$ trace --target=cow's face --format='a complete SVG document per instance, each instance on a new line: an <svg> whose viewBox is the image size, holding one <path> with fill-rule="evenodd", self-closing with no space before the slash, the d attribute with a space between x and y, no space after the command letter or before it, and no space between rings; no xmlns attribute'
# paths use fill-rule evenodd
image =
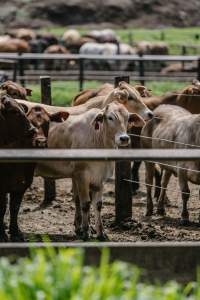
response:
<svg viewBox="0 0 200 300"><path fill-rule="evenodd" d="M99 129L102 123L104 127L106 136L108 140L115 144L117 146L126 146L130 143L130 139L127 133L127 129L129 124L132 124L136 126L143 126L144 122L139 116L135 114L131 114L127 111L125 107L117 102L112 102L103 110L99 113L97 115L95 119L95 129Z"/></svg>
<svg viewBox="0 0 200 300"><path fill-rule="evenodd" d="M123 91L126 91L128 95L127 100L126 98L122 99L119 102L123 104L130 113L135 113L142 117L145 121L147 121L153 118L153 112L150 110L148 108L143 102L141 98L140 94L136 89L125 82L120 82L119 85L119 89ZM117 93L116 96L117 98Z"/></svg>
<svg viewBox="0 0 200 300"><path fill-rule="evenodd" d="M47 146L47 142L49 127L50 122L61 122L65 121L68 117L70 113L64 112L60 112L52 114L50 114L43 108L38 105L31 108L31 109L27 114L27 116L29 120L37 129L37 134L34 141L34 146L42 148Z"/></svg>
<svg viewBox="0 0 200 300"><path fill-rule="evenodd" d="M31 123L26 116L25 112L22 106L13 99L6 96L2 96L0 102L0 144L3 146L9 146L13 144L17 147L25 146L26 147L31 147L33 138L36 133L36 129Z"/></svg>
<svg viewBox="0 0 200 300"><path fill-rule="evenodd" d="M14 99L22 99L26 100L27 96L31 96L31 94L32 90L25 88L19 85L14 82L10 81L6 81L1 85L1 89L6 91L7 95L8 95Z"/></svg>

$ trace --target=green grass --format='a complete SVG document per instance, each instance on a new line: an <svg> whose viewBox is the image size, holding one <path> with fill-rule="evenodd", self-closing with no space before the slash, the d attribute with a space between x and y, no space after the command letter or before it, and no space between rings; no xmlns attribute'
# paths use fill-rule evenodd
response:
<svg viewBox="0 0 200 300"><path fill-rule="evenodd" d="M154 29L135 29L130 27L129 29L116 30L116 32L122 42L129 43L129 35L132 34L133 42L144 40L149 41L160 41L164 36L164 41L170 45L170 54L181 54L181 49L174 46L177 44L194 45L200 45L200 40L195 40L195 34L200 34L200 27L177 28ZM63 33L67 30L67 27L51 27L42 29L42 31L48 31L57 35L61 37ZM81 35L87 31L80 28L76 27L80 31ZM193 50L189 50L188 54L194 54ZM98 30L98 24L97 27Z"/></svg>
<svg viewBox="0 0 200 300"><path fill-rule="evenodd" d="M0 300L7 300L93 300L187 300L200 300L200 282L190 283L183 287L174 281L163 284L154 284L142 283L140 280L140 270L132 265L121 262L117 262L109 263L109 256L107 251L103 252L100 265L97 267L83 265L83 252L79 249L61 249L57 252L51 249L34 251L31 258L23 258L18 260L14 265L8 258L0 258Z"/></svg>
<svg viewBox="0 0 200 300"><path fill-rule="evenodd" d="M70 105L71 102L74 97L79 91L79 89L78 82L74 81L68 82L60 81L54 82L52 82L52 96L53 104L55 105L62 106L66 106ZM153 95L161 95L169 91L176 91L187 85L184 83L180 83L172 81L160 82L152 81L154 82L151 82L147 83L147 87L151 89ZM32 95L32 97L30 97L30 100L38 102L40 102L41 97L40 96L40 86L35 84L33 84L26 86L33 90ZM94 88L100 86L102 83L95 81L87 81L84 85L84 89L89 88Z"/></svg>

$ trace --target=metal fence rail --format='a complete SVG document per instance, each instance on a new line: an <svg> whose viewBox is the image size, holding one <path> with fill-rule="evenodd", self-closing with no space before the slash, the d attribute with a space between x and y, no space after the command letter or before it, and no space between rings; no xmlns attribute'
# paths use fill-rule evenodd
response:
<svg viewBox="0 0 200 300"><path fill-rule="evenodd" d="M155 160L156 162L165 160L170 161L179 160L200 160L200 149L123 149L58 149L0 149L0 162L30 162L53 161L80 161L84 160L91 161L107 161L148 160Z"/></svg>
<svg viewBox="0 0 200 300"><path fill-rule="evenodd" d="M181 55L177 56L173 55L146 55L142 56L136 55L108 55L104 56L100 55L90 55L68 54L49 54L41 53L43 54L27 53L22 54L12 53L0 53L0 59L12 60L16 62L17 73L17 77L23 85L25 84L25 80L35 80L38 70L26 70L26 65L32 61L48 61L52 62L56 60L69 61L75 61L77 64L77 69L75 73L73 69L71 74L67 74L60 77L59 70L54 75L54 79L59 80L63 78L69 80L71 75L73 79L79 81L79 87L81 91L83 88L84 80L105 80L109 81L109 78L114 77L113 72L118 71L119 73L118 67L122 61L137 63L138 64L138 68L137 72L133 70L131 72L134 80L138 80L143 84L147 81L160 79L167 80L169 77L161 74L158 72L153 75L146 69L146 64L154 62L164 63L181 62L184 66L184 63L189 62L197 62L196 74L194 71L189 77L191 78L195 76L198 79L200 79L200 57L196 55ZM97 70L97 74L92 76L85 66L87 61L98 61L102 62L111 61L116 62L116 70L109 72L108 73L105 69L106 75L102 75L101 71ZM179 80L181 81L185 80L185 76L175 73L174 76L175 80ZM46 70L44 71L49 74L52 70ZM36 75L33 73L36 71ZM71 70L70 66L68 69ZM73 72L75 74L72 76ZM44 70L41 70L42 73Z"/></svg>

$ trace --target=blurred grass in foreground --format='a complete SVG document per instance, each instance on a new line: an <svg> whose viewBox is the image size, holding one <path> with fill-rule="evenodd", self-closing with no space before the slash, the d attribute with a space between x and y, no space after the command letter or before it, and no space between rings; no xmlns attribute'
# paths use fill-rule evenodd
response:
<svg viewBox="0 0 200 300"><path fill-rule="evenodd" d="M154 285L140 282L140 270L132 265L120 262L109 263L109 257L107 249L103 252L100 265L97 267L83 265L84 253L79 249L61 249L57 252L51 248L43 250L32 251L31 258L22 258L13 264L6 258L0 258L0 299L3 300L89 300L168 300L200 300L200 282L194 283L189 283L184 287L173 281L163 284L158 283Z"/></svg>
<svg viewBox="0 0 200 300"><path fill-rule="evenodd" d="M72 100L74 97L79 91L79 86L77 81L66 82L64 81L55 81L53 82L52 83L52 96L53 104L56 105L61 106L65 106L70 105ZM169 91L175 91L180 89L185 86L186 86L186 83L180 83L172 81L168 81L162 82L152 81L154 82L149 82L145 85L152 90L152 94L155 95L161 95ZM29 99L36 102L40 102L40 86L37 84L31 84L26 86L32 89L32 97ZM84 89L97 87L103 84L103 83L95 81L88 81L84 83ZM131 82L134 84L136 83Z"/></svg>

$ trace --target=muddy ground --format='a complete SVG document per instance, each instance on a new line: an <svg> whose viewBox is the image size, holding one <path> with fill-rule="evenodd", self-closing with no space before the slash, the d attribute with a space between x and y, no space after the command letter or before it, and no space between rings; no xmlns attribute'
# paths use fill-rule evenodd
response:
<svg viewBox="0 0 200 300"><path fill-rule="evenodd" d="M187 227L180 226L179 222L180 220L181 202L180 193L178 188L177 179L173 176L169 186L168 195L172 205L166 209L166 216L162 218L155 215L152 217L145 217L145 186L141 185L139 193L133 197L133 220L125 224L120 228L114 225L114 183L111 179L105 186L103 200L103 208L102 212L103 222L110 241L135 241L200 241L200 228L198 222L198 217L200 210L198 191L198 187L194 185L191 186L191 197L188 205L189 209L191 224ZM37 209L43 198L43 181L40 177L35 179L31 189L27 191L20 213L19 220L22 231L24 232L27 240L33 240L40 241L43 234L48 234L52 241L78 241L74 234L73 220L74 216L74 205L72 201L71 186L71 182L69 179L57 180L57 196L51 207L41 210ZM141 172L141 181L144 182L144 165ZM94 221L92 216L92 222Z"/></svg>

